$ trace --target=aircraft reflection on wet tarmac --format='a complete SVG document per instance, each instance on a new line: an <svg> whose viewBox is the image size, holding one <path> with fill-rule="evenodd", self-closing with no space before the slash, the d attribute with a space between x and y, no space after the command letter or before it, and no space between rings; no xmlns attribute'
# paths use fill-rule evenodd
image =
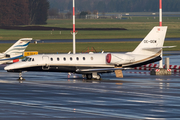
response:
<svg viewBox="0 0 180 120"><path fill-rule="evenodd" d="M28 120L35 119L41 120L42 119L48 119L52 120L57 119L75 119L79 120L83 119L114 119L125 119L123 120L136 119L180 119L180 104L180 74L174 74L167 76L151 76L148 71L135 71L129 70L123 71L124 75L124 78L116 78L114 74L102 74L102 81L90 81L85 79L80 75L73 75L69 76L65 73L54 73L46 72L48 73L36 72L27 72L23 74L24 78L27 79L20 84L17 80L19 73L9 73L0 68L0 119L24 119ZM180 54L175 56L169 56L171 64L178 65Z"/></svg>
<svg viewBox="0 0 180 120"><path fill-rule="evenodd" d="M125 78L115 78L115 74L102 74L102 81L88 81L82 78L81 75L71 75L68 79L68 75L64 73L56 73L28 72L24 74L26 80L21 84L16 80L19 73L7 73L6 71L0 70L0 97L1 95L0 104L0 119L8 119L12 118L23 119L78 119L120 119L151 119L172 118L170 119L180 118L179 112L180 108L179 104L180 102L180 83L178 74L174 75L166 76L151 76L148 74L142 74L130 73L130 71L124 71Z"/></svg>

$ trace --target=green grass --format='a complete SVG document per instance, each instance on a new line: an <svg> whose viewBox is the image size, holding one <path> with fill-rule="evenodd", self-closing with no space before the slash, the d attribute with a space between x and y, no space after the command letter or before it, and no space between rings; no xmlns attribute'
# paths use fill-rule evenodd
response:
<svg viewBox="0 0 180 120"><path fill-rule="evenodd" d="M93 42L91 43L77 43L76 46L77 49L75 50L79 53L83 52L81 51L86 51L89 46L89 48L90 50L93 46L97 52L105 51L106 52L124 52L133 51L135 48L139 43L140 42L113 42L97 43ZM40 53L55 53L56 55L57 51L59 53L68 53L69 51L73 51L72 48L72 43L41 43L35 44L31 43L26 50L27 51L38 51ZM176 45L177 47L169 49L164 49L164 51L179 51L180 49L180 41L166 41L165 44L165 46L171 46ZM6 43L2 44L1 43L0 52L3 52L9 48L12 44L8 44Z"/></svg>
<svg viewBox="0 0 180 120"><path fill-rule="evenodd" d="M132 19L118 20L120 19L77 19L76 22L76 28L125 28L129 30L125 31L84 31L80 30L76 36L77 39L106 39L113 38L111 39L124 38L144 38L153 27L159 25L158 18L158 16L155 20L153 17L142 17L132 17ZM61 31L61 35L60 36L60 31L56 30L51 33L51 31L35 31L37 30L32 31L12 30L4 30L0 29L0 40L17 40L21 38L28 37L35 39L72 39L72 35L71 35L70 31ZM164 26L168 26L167 36L165 37L172 38L180 38L180 18L176 17L164 17L163 20L163 24ZM42 26L53 27L57 27L72 28L72 20L69 19L65 20L57 19L53 20L49 19L47 22L48 24Z"/></svg>
<svg viewBox="0 0 180 120"><path fill-rule="evenodd" d="M144 38L154 26L158 26L159 25L158 20L158 16L155 20L153 17L133 17L130 19L125 19L121 20L117 19L91 19L93 20L87 19L77 19L76 22L76 28L125 28L129 30L123 31L113 31L115 30L107 31L84 31L80 30L76 36L76 39L107 39L130 38ZM34 31L12 30L4 30L0 29L0 40L17 40L21 38L29 37L35 39L72 39L72 35L71 35L70 31L61 31L61 35L59 30L52 31L38 31L34 30ZM81 52L88 47L90 48L93 47L95 48L97 52L101 52L102 50L106 52L122 52L131 51L135 49L135 47L140 43L138 42L111 42L113 43L107 42L109 43L78 43L76 44L77 52ZM67 53L72 50L72 43L44 43L32 44L32 43L28 46L27 51L39 51L39 53ZM163 24L164 26L168 26L168 29L166 38L180 38L180 18L174 17L164 17L163 20ZM72 20L50 20L50 18L47 22L48 24L42 26L72 28ZM180 49L180 41L168 41L164 44L168 46L176 45L178 47L169 49L163 49L166 50L172 50L179 51ZM3 52L11 46L13 44L1 44L0 51L1 52Z"/></svg>

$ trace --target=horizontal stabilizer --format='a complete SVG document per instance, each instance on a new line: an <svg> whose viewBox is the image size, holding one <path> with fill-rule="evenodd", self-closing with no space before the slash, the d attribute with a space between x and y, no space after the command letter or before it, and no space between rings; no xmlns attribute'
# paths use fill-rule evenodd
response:
<svg viewBox="0 0 180 120"><path fill-rule="evenodd" d="M4 61L17 59L18 58L23 57L23 55L18 55L20 56L17 56L9 58L0 59L0 61Z"/></svg>
<svg viewBox="0 0 180 120"><path fill-rule="evenodd" d="M146 50L157 49L170 48L177 47L175 46L164 46L162 47L155 47L143 48L141 49Z"/></svg>

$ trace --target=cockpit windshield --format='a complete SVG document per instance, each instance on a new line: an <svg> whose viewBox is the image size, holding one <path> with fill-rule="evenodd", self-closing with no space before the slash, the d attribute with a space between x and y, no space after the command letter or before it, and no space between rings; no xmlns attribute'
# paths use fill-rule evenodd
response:
<svg viewBox="0 0 180 120"><path fill-rule="evenodd" d="M26 57L21 60L24 62L28 61L29 57Z"/></svg>
<svg viewBox="0 0 180 120"><path fill-rule="evenodd" d="M30 61L28 62L34 61L34 58L26 57L22 59L23 62Z"/></svg>

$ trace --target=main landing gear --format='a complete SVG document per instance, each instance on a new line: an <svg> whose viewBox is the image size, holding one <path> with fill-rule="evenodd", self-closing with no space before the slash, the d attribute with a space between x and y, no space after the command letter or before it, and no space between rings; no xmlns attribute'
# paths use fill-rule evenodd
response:
<svg viewBox="0 0 180 120"><path fill-rule="evenodd" d="M101 78L101 76L99 74L95 73L90 73L85 75L86 77L86 79L91 80L95 79L96 80L100 80Z"/></svg>

